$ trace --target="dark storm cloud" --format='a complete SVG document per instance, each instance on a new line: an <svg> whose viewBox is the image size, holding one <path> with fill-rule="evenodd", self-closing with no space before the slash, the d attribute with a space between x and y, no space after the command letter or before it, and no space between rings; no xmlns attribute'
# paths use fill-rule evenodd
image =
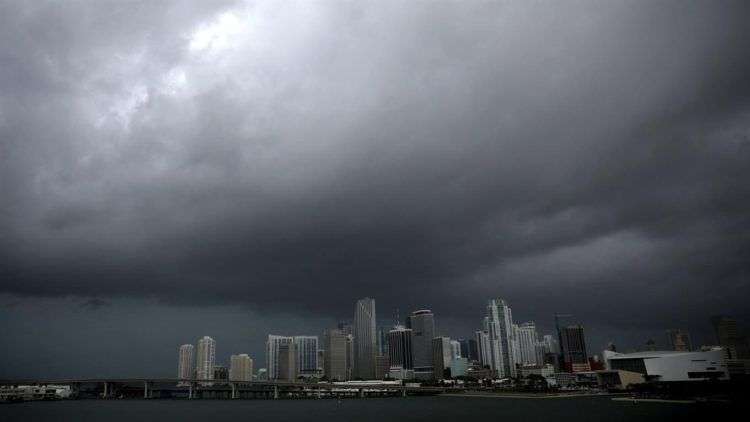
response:
<svg viewBox="0 0 750 422"><path fill-rule="evenodd" d="M750 184L746 181L750 155L750 73L748 7L742 2L373 3L369 4L215 3L43 3L5 2L0 13L0 231L0 290L18 296L145 297L180 305L239 304L270 311L349 315L355 298L370 295L388 309L428 306L457 318L478 319L485 298L504 295L528 319L571 308L581 320L602 320L619 327L665 325L684 320L702 321L712 312L744 313L750 282Z"/></svg>

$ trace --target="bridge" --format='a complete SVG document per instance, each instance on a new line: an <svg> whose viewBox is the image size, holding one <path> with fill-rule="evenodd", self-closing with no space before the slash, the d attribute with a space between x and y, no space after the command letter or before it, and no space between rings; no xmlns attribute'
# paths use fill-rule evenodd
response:
<svg viewBox="0 0 750 422"><path fill-rule="evenodd" d="M0 380L0 386L15 387L23 385L41 386L46 385L70 386L73 398L100 398L104 399L125 398L139 398L150 399L163 398L208 399L250 399L339 398L392 397L403 397L421 395L434 395L449 391L455 392L456 388L411 386L376 381L348 383L271 381L238 381L166 378L115 378L110 379L98 378L94 379L30 379Z"/></svg>

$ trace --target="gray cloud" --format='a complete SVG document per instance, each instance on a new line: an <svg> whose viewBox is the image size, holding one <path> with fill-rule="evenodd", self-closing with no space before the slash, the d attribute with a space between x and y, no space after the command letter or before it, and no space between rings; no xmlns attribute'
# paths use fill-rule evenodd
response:
<svg viewBox="0 0 750 422"><path fill-rule="evenodd" d="M0 291L17 297L152 298L166 305L243 305L255 310L338 317L349 314L355 297L374 295L383 310L427 306L458 320L453 327L475 325L487 296L508 296L517 313L541 320L556 310L573 310L579 318L622 330L703 324L710 313L725 312L747 318L750 188L745 175L750 160L747 4L727 1L690 3L574 2L415 3L181 3L72 4L7 2L0 7L0 222Z"/></svg>

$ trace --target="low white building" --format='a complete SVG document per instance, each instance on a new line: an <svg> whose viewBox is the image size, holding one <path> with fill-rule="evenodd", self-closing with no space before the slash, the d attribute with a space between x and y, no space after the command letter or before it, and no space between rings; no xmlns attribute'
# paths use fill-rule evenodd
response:
<svg viewBox="0 0 750 422"><path fill-rule="evenodd" d="M652 351L632 353L620 353L609 351L603 351L605 363L608 370L621 370L634 372L642 374L647 381L660 381L664 382L685 381L698 381L711 379L724 380L729 379L723 349L715 350L692 352L664 351Z"/></svg>

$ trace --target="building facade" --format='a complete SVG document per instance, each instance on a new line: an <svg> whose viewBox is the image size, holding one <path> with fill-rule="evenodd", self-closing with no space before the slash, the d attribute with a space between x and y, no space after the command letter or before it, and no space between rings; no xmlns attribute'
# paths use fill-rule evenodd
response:
<svg viewBox="0 0 750 422"><path fill-rule="evenodd" d="M364 380L373 379L375 374L375 359L377 342L376 335L376 315L375 300L371 298L364 298L357 301L355 306L353 342L354 354L354 378L360 378Z"/></svg>
<svg viewBox="0 0 750 422"><path fill-rule="evenodd" d="M667 338L670 350L684 352L693 350L691 339L689 333L683 330L677 329L667 330Z"/></svg>
<svg viewBox="0 0 750 422"><path fill-rule="evenodd" d="M543 363L538 360L537 346L538 342L535 324L532 322L526 322L519 325L517 331L520 356L519 364L524 365L537 365Z"/></svg>
<svg viewBox="0 0 750 422"><path fill-rule="evenodd" d="M724 359L724 351L719 349L699 352L652 351L632 353L619 353L604 350L603 354L607 370L617 370L634 372L643 375L646 381L672 382L681 381L727 380L729 376Z"/></svg>
<svg viewBox="0 0 750 422"><path fill-rule="evenodd" d="M325 352L324 359L324 373L327 378L332 381L345 381L349 379L349 374L347 370L347 355L348 343L347 335L337 329L330 329L325 332L324 341Z"/></svg>
<svg viewBox="0 0 750 422"><path fill-rule="evenodd" d="M252 381L253 367L253 360L246 354L239 354L237 355L231 355L230 359L229 380L232 381Z"/></svg>
<svg viewBox="0 0 750 422"><path fill-rule="evenodd" d="M197 347L196 360L196 378L200 380L211 380L214 378L215 352L216 345L215 340L208 336L204 336L203 338L199 339Z"/></svg>
<svg viewBox="0 0 750 422"><path fill-rule="evenodd" d="M449 371L452 359L452 350L450 337L435 337L432 342L433 362L434 373L433 377L438 380L445 379L450 377L450 371Z"/></svg>
<svg viewBox="0 0 750 422"><path fill-rule="evenodd" d="M295 344L296 358L296 367L298 375L305 376L313 376L318 375L318 336L294 336L293 340Z"/></svg>
<svg viewBox="0 0 750 422"><path fill-rule="evenodd" d="M434 374L433 359L433 352L432 350L435 331L434 314L429 310L416 310L409 317L409 321L412 332L413 361L415 377L422 379L427 379L432 378Z"/></svg>
<svg viewBox="0 0 750 422"><path fill-rule="evenodd" d="M268 378L269 380L279 379L280 375L279 368L279 348L283 345L294 342L294 338L289 336L269 335L266 344L266 366Z"/></svg>
<svg viewBox="0 0 750 422"><path fill-rule="evenodd" d="M562 342L561 346L563 359L561 363L566 371L573 372L590 371L590 367L585 339L584 330L583 326L579 325L572 325L561 328L561 335Z"/></svg>
<svg viewBox="0 0 750 422"><path fill-rule="evenodd" d="M412 330L403 326L397 325L388 334L388 340L389 350L388 355L390 367L390 377L398 379L410 379L409 373L413 375L412 344Z"/></svg>
<svg viewBox="0 0 750 422"><path fill-rule="evenodd" d="M195 347L191 344L185 344L180 346L179 350L178 371L178 379L192 379L194 376L194 372Z"/></svg>
<svg viewBox="0 0 750 422"><path fill-rule="evenodd" d="M277 365L278 377L275 379L287 381L293 381L297 379L298 373L297 363L298 355L296 349L296 345L293 340L285 343L280 344L278 348L278 361Z"/></svg>

